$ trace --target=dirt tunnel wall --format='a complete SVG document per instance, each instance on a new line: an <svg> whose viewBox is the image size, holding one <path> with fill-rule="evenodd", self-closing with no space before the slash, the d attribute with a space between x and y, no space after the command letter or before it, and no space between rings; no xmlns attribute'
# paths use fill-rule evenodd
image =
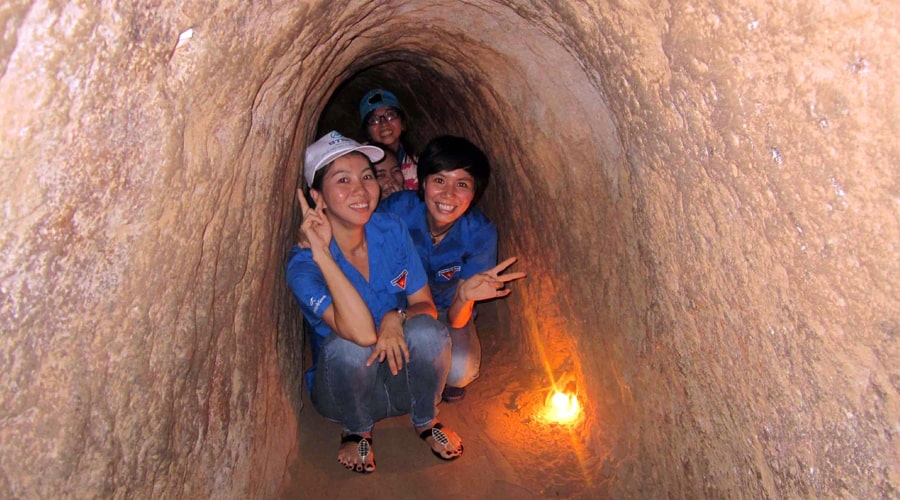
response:
<svg viewBox="0 0 900 500"><path fill-rule="evenodd" d="M413 111L419 141L445 131L470 137L484 148L497 170L483 207L501 227L501 254L519 254L530 276L495 312L510 323L505 335L522 362L577 381L588 406L582 439L608 494L618 497L896 496L900 483L898 448L898 177L898 6L889 2L798 3L788 7L762 2L266 2L84 4L17 1L0 6L0 88L4 259L0 265L0 493L5 497L278 496L297 450L295 409L300 359L297 313L283 283L282 262L298 222L293 196L300 172L300 152L319 126L356 127L355 100L368 86L390 84Z"/></svg>

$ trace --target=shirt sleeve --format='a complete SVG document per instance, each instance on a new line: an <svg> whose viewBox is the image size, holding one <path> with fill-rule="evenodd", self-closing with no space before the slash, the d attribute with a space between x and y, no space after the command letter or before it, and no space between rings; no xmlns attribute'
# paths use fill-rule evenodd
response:
<svg viewBox="0 0 900 500"><path fill-rule="evenodd" d="M468 246L462 272L460 278L467 279L477 274L490 269L497 265L497 244L498 236L495 226L487 220L482 220L474 232Z"/></svg>
<svg viewBox="0 0 900 500"><path fill-rule="evenodd" d="M407 217L414 206L413 200L417 200L417 195L413 192L408 190L404 190L393 193L385 199L379 201L376 211L383 213L390 213L396 215L407 222ZM413 195L412 199L409 195Z"/></svg>
<svg viewBox="0 0 900 500"><path fill-rule="evenodd" d="M304 316L316 330L320 330L319 325L323 323L322 316L324 312L332 304L332 297L319 267L312 259L312 252L307 249L298 249L292 254L287 266L286 279L298 302Z"/></svg>
<svg viewBox="0 0 900 500"><path fill-rule="evenodd" d="M376 213L394 213L392 210L393 205L395 204L397 192L395 192L388 196L387 198L380 200L376 208Z"/></svg>

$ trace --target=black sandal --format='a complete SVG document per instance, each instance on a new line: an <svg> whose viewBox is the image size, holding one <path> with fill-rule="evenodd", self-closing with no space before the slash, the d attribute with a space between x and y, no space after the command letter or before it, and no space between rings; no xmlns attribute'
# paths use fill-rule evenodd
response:
<svg viewBox="0 0 900 500"><path fill-rule="evenodd" d="M418 437L424 441L426 441L428 437L432 437L439 444L446 448L449 444L449 437L441 430L443 427L442 423L437 423L431 428L421 432ZM445 456L431 448L432 453L439 458L446 461L451 461L456 459L462 455L463 449L462 443L459 444L459 454L449 457Z"/></svg>
<svg viewBox="0 0 900 500"><path fill-rule="evenodd" d="M466 388L462 387L446 386L442 393L442 401L450 403L456 402L461 400L465 397L466 393Z"/></svg>
<svg viewBox="0 0 900 500"><path fill-rule="evenodd" d="M340 443L342 445L348 442L352 442L357 443L357 453L362 460L362 464L358 467L348 466L344 466L354 472L367 474L375 471L375 461L373 460L370 468L369 464L366 464L366 460L372 448L373 439L371 437L367 438L357 434L350 434L341 437Z"/></svg>

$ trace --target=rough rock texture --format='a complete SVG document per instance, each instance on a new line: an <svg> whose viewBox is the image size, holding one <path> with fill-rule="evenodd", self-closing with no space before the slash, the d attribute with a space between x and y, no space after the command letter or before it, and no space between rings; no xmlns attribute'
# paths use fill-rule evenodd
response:
<svg viewBox="0 0 900 500"><path fill-rule="evenodd" d="M608 2L445 1L319 2L12 2L0 6L0 163L4 225L0 245L0 497L272 497L282 491L296 448L301 333L281 267L298 222L294 199L302 149L320 128L357 132L356 100L371 85L392 87L411 110L416 141L446 132L465 135L483 146L497 170L484 207L501 228L501 254L519 256L530 277L494 313L509 322L507 352L562 383L574 380L588 408L579 429L585 449L583 474L615 497L894 497L900 494L900 367L900 313L898 95L900 5L895 2L798 2L783 6L760 1Z"/></svg>

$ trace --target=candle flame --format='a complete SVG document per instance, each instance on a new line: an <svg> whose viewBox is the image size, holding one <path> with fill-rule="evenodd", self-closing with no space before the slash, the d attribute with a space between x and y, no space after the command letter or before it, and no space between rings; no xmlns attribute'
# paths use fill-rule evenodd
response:
<svg viewBox="0 0 900 500"><path fill-rule="evenodd" d="M580 405L575 395L561 392L555 392L551 398L549 407L546 414L549 420L558 423L569 423L576 420L580 412Z"/></svg>

